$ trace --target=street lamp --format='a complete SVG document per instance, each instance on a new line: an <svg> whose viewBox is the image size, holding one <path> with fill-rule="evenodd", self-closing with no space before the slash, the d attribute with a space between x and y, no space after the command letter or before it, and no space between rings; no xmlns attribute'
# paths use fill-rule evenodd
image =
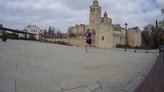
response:
<svg viewBox="0 0 164 92"><path fill-rule="evenodd" d="M125 27L126 31L125 36L125 47L124 51L126 52L127 42L127 28L128 24L126 23L125 22Z"/></svg>

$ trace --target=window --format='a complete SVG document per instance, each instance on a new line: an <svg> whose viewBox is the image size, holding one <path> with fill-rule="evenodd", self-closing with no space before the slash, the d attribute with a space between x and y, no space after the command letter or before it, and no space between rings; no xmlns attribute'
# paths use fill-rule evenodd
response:
<svg viewBox="0 0 164 92"><path fill-rule="evenodd" d="M104 36L102 36L102 40L104 40Z"/></svg>
<svg viewBox="0 0 164 92"><path fill-rule="evenodd" d="M104 19L102 17L102 23L104 23Z"/></svg>
<svg viewBox="0 0 164 92"><path fill-rule="evenodd" d="M95 12L95 8L93 8L93 12Z"/></svg>

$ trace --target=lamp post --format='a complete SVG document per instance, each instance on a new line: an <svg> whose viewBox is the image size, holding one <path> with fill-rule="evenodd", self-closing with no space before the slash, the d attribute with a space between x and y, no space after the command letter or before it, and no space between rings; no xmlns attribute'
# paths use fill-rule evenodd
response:
<svg viewBox="0 0 164 92"><path fill-rule="evenodd" d="M126 23L125 22L125 27L126 31L125 36L125 47L124 51L126 52L127 44L127 28L128 24Z"/></svg>

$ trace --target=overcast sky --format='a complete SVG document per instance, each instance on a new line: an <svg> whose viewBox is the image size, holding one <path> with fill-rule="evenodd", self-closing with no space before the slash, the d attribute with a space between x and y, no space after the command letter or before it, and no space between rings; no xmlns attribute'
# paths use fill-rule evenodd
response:
<svg viewBox="0 0 164 92"><path fill-rule="evenodd" d="M16 29L22 29L26 26L30 24L35 25L43 29L47 28L50 26L59 27L65 33L69 26L73 26L76 24L88 24L89 16L89 6L92 5L93 0L0 0L0 25L1 23L5 27ZM164 0L98 0L99 4L102 8L102 13L106 10L110 18L112 18L113 24L120 24L123 28L126 21L128 23L128 27L133 27L138 26L142 30L144 26L148 24L154 24L156 19L159 20L164 19L164 16L161 16L161 12L160 9L164 8Z"/></svg>

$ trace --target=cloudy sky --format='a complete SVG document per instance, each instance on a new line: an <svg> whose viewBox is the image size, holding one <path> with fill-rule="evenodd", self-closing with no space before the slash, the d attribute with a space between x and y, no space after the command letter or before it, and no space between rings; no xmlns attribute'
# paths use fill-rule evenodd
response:
<svg viewBox="0 0 164 92"><path fill-rule="evenodd" d="M50 26L59 27L65 33L69 26L72 26L76 24L88 24L89 14L89 6L92 5L93 0L0 0L0 25L1 23L5 27L16 29L22 29L26 26L30 24L35 25L43 29L47 28ZM113 19L113 24L120 24L123 28L126 21L128 23L128 27L132 27L137 26L142 30L144 26L148 24L154 24L155 20L159 20L164 19L164 14L162 17L160 9L164 8L164 0L98 0L99 4L102 8L102 13L107 10L109 17Z"/></svg>

